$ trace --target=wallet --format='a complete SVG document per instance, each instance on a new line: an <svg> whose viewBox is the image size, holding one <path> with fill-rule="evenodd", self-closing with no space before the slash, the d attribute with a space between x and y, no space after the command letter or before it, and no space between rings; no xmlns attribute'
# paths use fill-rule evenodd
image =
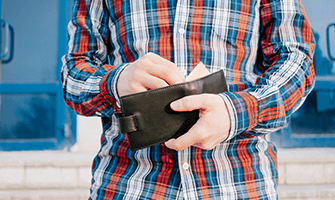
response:
<svg viewBox="0 0 335 200"><path fill-rule="evenodd" d="M199 117L199 111L197 110L186 112L179 112L173 111L170 107L170 103L185 96L206 93L218 94L227 91L227 86L223 70L221 70L204 77L191 81L151 90L120 97L122 113L122 117L119 117L118 121L121 133L126 133L128 137L130 148L132 150L137 150L141 149L165 142L172 138L176 138L187 132L197 121Z"/></svg>

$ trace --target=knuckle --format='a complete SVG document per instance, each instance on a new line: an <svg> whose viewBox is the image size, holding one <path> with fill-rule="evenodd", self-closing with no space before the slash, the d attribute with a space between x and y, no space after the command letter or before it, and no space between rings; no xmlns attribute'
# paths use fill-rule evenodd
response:
<svg viewBox="0 0 335 200"><path fill-rule="evenodd" d="M172 69L177 69L177 67L175 63L171 62L167 62L167 65L166 65L169 69L174 70Z"/></svg>
<svg viewBox="0 0 335 200"><path fill-rule="evenodd" d="M151 52L149 52L144 56L151 56L155 54Z"/></svg>
<svg viewBox="0 0 335 200"><path fill-rule="evenodd" d="M147 64L147 62L145 58L143 59L139 59L137 62L137 66L140 67L145 67Z"/></svg>
<svg viewBox="0 0 335 200"><path fill-rule="evenodd" d="M211 142L203 142L199 144L200 148L206 150L211 150L215 147L214 146Z"/></svg>
<svg viewBox="0 0 335 200"><path fill-rule="evenodd" d="M170 77L171 76L173 72L170 68L166 67L163 67L161 70L164 77Z"/></svg>
<svg viewBox="0 0 335 200"><path fill-rule="evenodd" d="M159 79L157 79L156 81L155 79L154 85L158 88L164 87L165 85L163 81Z"/></svg>
<svg viewBox="0 0 335 200"><path fill-rule="evenodd" d="M147 59L150 59L154 57L155 56L157 55L153 54L155 53L149 52L143 56Z"/></svg>

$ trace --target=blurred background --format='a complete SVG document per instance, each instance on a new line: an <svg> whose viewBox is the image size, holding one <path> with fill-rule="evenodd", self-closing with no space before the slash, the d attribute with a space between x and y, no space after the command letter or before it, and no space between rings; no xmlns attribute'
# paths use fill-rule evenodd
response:
<svg viewBox="0 0 335 200"><path fill-rule="evenodd" d="M1 31L0 72L0 200L23 199L88 199L91 174L90 170L92 161L100 146L101 123L99 118L78 116L64 104L62 89L60 81L61 57L66 53L67 25L70 19L73 0L0 0ZM335 199L335 0L301 0L313 29L317 44L315 51L314 62L316 74L316 83L315 88L301 108L294 114L288 128L272 134L267 138L275 143L278 148L279 191L280 199Z"/></svg>

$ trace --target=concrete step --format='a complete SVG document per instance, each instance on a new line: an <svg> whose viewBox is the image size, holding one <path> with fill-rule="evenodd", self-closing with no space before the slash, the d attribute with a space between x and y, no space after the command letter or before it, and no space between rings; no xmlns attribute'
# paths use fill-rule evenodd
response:
<svg viewBox="0 0 335 200"><path fill-rule="evenodd" d="M0 200L41 200L70 199L79 200L88 198L91 179L91 165L95 155L57 151L50 151L30 152L1 152L0 157ZM279 186L278 193L281 200L294 200L301 199L314 200L324 199L326 200L335 199L335 147L328 149L278 149Z"/></svg>
<svg viewBox="0 0 335 200"><path fill-rule="evenodd" d="M90 188L91 178L91 167L94 155L54 151L43 151L41 152L2 152L0 155L0 191L23 190L54 189L84 189L88 190Z"/></svg>
<svg viewBox="0 0 335 200"><path fill-rule="evenodd" d="M20 190L0 191L0 200L88 200L89 194L89 190L85 189L67 190L59 189L61 190ZM280 186L278 189L279 199L282 200L335 200L335 185L317 185L315 186Z"/></svg>
<svg viewBox="0 0 335 200"><path fill-rule="evenodd" d="M0 191L0 200L88 200L89 196L89 190L13 190L9 191Z"/></svg>
<svg viewBox="0 0 335 200"><path fill-rule="evenodd" d="M334 200L335 198L335 185L304 185L300 186L279 186L278 191L279 199L282 200Z"/></svg>

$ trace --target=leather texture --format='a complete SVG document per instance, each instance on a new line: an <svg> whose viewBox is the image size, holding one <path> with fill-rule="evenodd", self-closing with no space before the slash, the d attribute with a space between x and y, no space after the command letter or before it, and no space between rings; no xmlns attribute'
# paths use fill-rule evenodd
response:
<svg viewBox="0 0 335 200"><path fill-rule="evenodd" d="M170 103L185 96L204 93L218 94L227 91L227 86L223 70L222 70L196 80L173 85L144 92L124 96L120 98L121 103L122 115L118 120L119 122L120 131L127 134L131 150L137 150L162 143L172 138L176 138L187 132L197 121L199 117L199 111L197 110L189 112L175 112L170 107Z"/></svg>

